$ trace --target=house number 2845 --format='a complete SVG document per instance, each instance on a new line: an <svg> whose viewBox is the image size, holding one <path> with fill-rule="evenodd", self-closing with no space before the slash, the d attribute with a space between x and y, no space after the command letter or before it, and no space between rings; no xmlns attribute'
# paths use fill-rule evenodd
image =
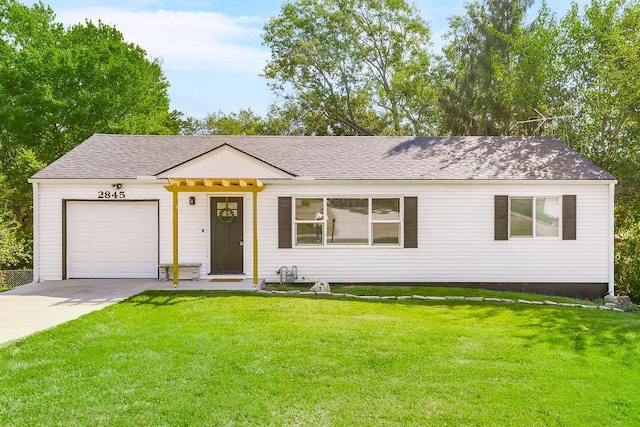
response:
<svg viewBox="0 0 640 427"><path fill-rule="evenodd" d="M119 191L98 191L98 199L124 199L125 197L125 192L121 190Z"/></svg>

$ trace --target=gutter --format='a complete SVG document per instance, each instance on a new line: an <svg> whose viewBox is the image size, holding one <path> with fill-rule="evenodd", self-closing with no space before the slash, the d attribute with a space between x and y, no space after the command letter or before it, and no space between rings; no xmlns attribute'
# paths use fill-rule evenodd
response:
<svg viewBox="0 0 640 427"><path fill-rule="evenodd" d="M617 184L617 180L613 179L579 180L551 180L535 179L531 180L523 179L421 179L323 179L310 176L302 176L288 179L272 178L257 178L267 184L308 185L309 183L318 184L334 184L338 185L351 184L396 185L400 184L439 185L559 185L604 185ZM30 178L27 182L32 183L67 185L88 184L111 184L115 182L126 184L158 184L167 185L169 178L143 175L134 178ZM201 176L191 178L205 178Z"/></svg>
<svg viewBox="0 0 640 427"><path fill-rule="evenodd" d="M316 184L338 185L353 184L388 185L392 186L403 185L492 185L498 186L503 185L603 185L617 184L617 180L524 180L520 179L516 180L502 180L480 179L474 180L438 179L385 179L323 179L306 176L283 180L275 178L261 179L265 184L307 185L311 183Z"/></svg>
<svg viewBox="0 0 640 427"><path fill-rule="evenodd" d="M162 184L166 185L169 179L159 178L152 176L139 176L135 178L31 178L27 181L32 184L38 183L43 184L70 185L78 185L78 183L87 184L111 184L115 183L132 184Z"/></svg>

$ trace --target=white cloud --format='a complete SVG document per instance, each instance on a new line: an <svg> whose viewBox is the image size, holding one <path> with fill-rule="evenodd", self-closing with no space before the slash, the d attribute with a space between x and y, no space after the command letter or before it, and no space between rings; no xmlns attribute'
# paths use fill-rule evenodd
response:
<svg viewBox="0 0 640 427"><path fill-rule="evenodd" d="M269 56L269 51L260 47L260 32L265 19L257 17L232 17L219 13L211 12L171 11L162 10L154 11L129 11L105 8L85 8L57 12L57 17L64 25L71 25L83 22L87 19L97 22L99 20L109 25L115 26L124 36L127 41L137 44L147 51L151 56L162 59L164 68L192 70L214 69L218 70L257 73L261 72Z"/></svg>

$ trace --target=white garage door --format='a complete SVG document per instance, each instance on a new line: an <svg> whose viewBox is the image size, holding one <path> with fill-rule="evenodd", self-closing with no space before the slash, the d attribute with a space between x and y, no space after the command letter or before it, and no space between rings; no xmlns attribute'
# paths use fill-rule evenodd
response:
<svg viewBox="0 0 640 427"><path fill-rule="evenodd" d="M68 201L66 223L67 231L67 278L158 278L158 205L156 201L132 202L92 202Z"/></svg>

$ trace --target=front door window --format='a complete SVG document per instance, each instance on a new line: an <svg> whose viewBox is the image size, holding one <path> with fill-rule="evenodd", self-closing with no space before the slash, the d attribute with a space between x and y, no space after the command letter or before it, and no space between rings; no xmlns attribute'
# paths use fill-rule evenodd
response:
<svg viewBox="0 0 640 427"><path fill-rule="evenodd" d="M225 200L224 202L220 201L216 202L216 216L218 221L225 224L229 224L233 222L237 218L238 214L238 202L229 202Z"/></svg>

